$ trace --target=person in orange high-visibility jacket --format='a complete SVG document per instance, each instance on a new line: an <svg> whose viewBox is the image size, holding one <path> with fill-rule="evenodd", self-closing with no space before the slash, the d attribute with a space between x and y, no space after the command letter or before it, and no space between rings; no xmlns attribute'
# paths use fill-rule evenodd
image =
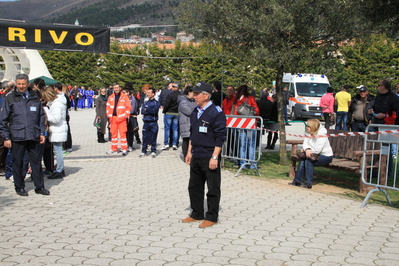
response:
<svg viewBox="0 0 399 266"><path fill-rule="evenodd" d="M129 118L131 110L131 106L130 101L128 95L121 92L121 88L119 84L114 84L113 87L114 93L108 97L106 108L106 113L109 120L110 127L110 131L112 136L112 141L111 150L106 153L109 154L116 154L118 146L118 132L122 151L122 155L126 156L128 152L127 140L126 136L127 130L127 119Z"/></svg>

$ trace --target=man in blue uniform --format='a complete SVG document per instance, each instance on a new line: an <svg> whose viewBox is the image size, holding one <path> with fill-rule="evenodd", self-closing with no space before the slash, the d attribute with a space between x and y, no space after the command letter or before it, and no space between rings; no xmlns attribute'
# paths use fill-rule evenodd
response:
<svg viewBox="0 0 399 266"><path fill-rule="evenodd" d="M218 217L220 198L221 173L220 168L220 156L223 144L226 139L226 118L221 108L210 101L213 88L210 84L203 82L199 82L193 88L195 101L197 106L192 113L190 119L191 124L189 145L187 155L185 159L186 163L190 165L190 177L188 189L192 211L189 217L182 220L183 223L187 223L201 221L205 219L198 227L203 228L212 226L218 222ZM205 181L207 184L208 190L207 195L207 212L204 214L204 199Z"/></svg>
<svg viewBox="0 0 399 266"><path fill-rule="evenodd" d="M156 159L156 143L158 131L158 112L160 107L160 103L154 99L156 91L152 86L146 92L147 98L148 96L148 101L144 102L144 103L141 109L141 113L143 116L143 123L144 121L142 133L143 138L142 145L142 152L138 157L143 158L146 154L148 145L151 145L151 157Z"/></svg>
<svg viewBox="0 0 399 266"><path fill-rule="evenodd" d="M18 74L16 77L16 88L5 96L0 109L0 132L4 140L4 146L8 148L12 148L12 153L13 163L12 163L14 183L16 193L21 196L29 196L25 190L25 186L23 170L23 158L26 151L29 153L29 160L32 170L31 177L36 188L35 191L38 194L47 195L51 194L44 187L43 173L41 165L42 154L40 145L46 141L44 135L45 129L44 123L45 119L45 113L43 109L39 98L36 92L28 88L29 84L29 77L25 74Z"/></svg>
<svg viewBox="0 0 399 266"><path fill-rule="evenodd" d="M87 101L87 107L89 108L93 108L93 100L94 92L91 87L88 87L88 89L85 93Z"/></svg>

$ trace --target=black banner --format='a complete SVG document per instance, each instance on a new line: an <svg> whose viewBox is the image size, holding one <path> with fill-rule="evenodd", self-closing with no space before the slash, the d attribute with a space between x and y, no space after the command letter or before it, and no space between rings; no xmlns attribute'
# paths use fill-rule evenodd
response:
<svg viewBox="0 0 399 266"><path fill-rule="evenodd" d="M99 53L105 53L109 52L110 44L110 31L108 28L92 27L73 25L55 24L29 23L5 20L0 20L0 46L14 48L42 50L62 50L88 52Z"/></svg>

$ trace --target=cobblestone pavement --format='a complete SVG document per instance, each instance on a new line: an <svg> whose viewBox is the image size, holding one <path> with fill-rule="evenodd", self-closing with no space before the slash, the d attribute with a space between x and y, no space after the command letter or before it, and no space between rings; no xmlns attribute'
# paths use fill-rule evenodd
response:
<svg viewBox="0 0 399 266"><path fill-rule="evenodd" d="M179 150L161 151L157 158L138 158L139 151L135 150L125 157L118 155L109 156L105 155L111 144L96 144L96 134L93 126L94 110L80 110L71 114L74 151L65 157L66 177L62 180L45 180L46 186L51 192L50 196L37 195L31 182L26 183L29 197L20 197L15 193L11 182L3 180L0 184L0 265L174 265L178 266L205 265L399 265L399 213L397 209L370 204L361 210L361 202L300 188L271 183L266 179L244 176L234 177L233 173L222 171L222 198L219 224L207 229L198 229L198 223L184 224L179 221L188 215L189 200L187 190L189 169L179 158ZM159 122L160 128L159 141L163 140L163 124ZM299 125L287 130L302 130Z"/></svg>

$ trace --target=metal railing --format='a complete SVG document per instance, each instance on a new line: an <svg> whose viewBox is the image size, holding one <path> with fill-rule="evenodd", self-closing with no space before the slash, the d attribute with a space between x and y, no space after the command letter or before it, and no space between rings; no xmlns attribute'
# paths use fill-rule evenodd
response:
<svg viewBox="0 0 399 266"><path fill-rule="evenodd" d="M259 116L228 115L227 116L226 124L227 130L227 138L222 150L222 158L231 160L236 162L236 166L239 168L235 176L238 176L242 169L249 167L251 169L256 170L258 175L261 175L257 164L260 159L261 155L263 119Z"/></svg>
<svg viewBox="0 0 399 266"><path fill-rule="evenodd" d="M396 157L398 153L399 141L399 133L388 132L394 130L399 130L399 125L389 125L371 124L366 128L366 132L374 132L378 129L379 134L377 140L370 139L370 135L365 135L364 138L363 161L362 166L361 177L363 184L372 189L367 194L361 206L362 208L366 206L371 196L375 192L383 192L388 203L392 206L392 203L389 197L387 190L394 190L399 191L399 185L397 182L398 167ZM371 145L372 149L367 150L367 149Z"/></svg>

